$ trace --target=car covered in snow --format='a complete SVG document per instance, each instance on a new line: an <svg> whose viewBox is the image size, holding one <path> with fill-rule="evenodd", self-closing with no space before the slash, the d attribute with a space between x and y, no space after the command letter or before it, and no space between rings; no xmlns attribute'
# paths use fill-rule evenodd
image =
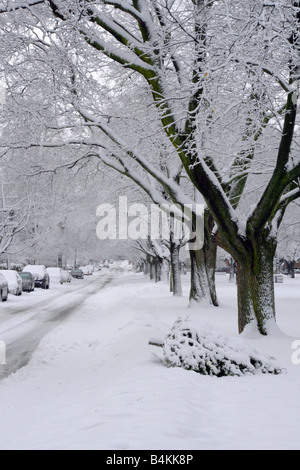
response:
<svg viewBox="0 0 300 470"><path fill-rule="evenodd" d="M84 274L82 270L80 269L72 269L70 272L71 276L76 279L84 279Z"/></svg>
<svg viewBox="0 0 300 470"><path fill-rule="evenodd" d="M13 295L18 296L22 295L23 291L23 282L20 276L17 271L9 270L5 271L5 270L1 271L0 272L4 277L8 283L8 292Z"/></svg>
<svg viewBox="0 0 300 470"><path fill-rule="evenodd" d="M53 267L49 267L48 269L47 267L48 275L49 273L51 283L58 283L62 285L64 283L63 276L63 272L61 268Z"/></svg>
<svg viewBox="0 0 300 470"><path fill-rule="evenodd" d="M23 272L28 272L32 274L35 280L35 287L39 287L45 289L49 289L50 285L50 279L49 275L45 266L41 265L27 265L23 270Z"/></svg>
<svg viewBox="0 0 300 470"><path fill-rule="evenodd" d="M63 278L63 282L66 283L71 283L72 279L72 277L69 271L63 270L62 272Z"/></svg>
<svg viewBox="0 0 300 470"><path fill-rule="evenodd" d="M91 267L89 266L81 266L79 269L83 272L84 276L89 276L93 275L93 272Z"/></svg>
<svg viewBox="0 0 300 470"><path fill-rule="evenodd" d="M7 301L8 297L9 290L8 289L8 283L5 277L0 273L0 301L4 302Z"/></svg>
<svg viewBox="0 0 300 470"><path fill-rule="evenodd" d="M19 274L22 279L23 283L23 292L33 292L35 289L35 280L32 274L27 272L21 272Z"/></svg>

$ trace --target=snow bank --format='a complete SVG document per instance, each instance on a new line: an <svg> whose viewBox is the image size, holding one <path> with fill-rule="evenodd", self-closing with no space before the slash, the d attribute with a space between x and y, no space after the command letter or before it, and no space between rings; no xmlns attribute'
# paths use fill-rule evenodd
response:
<svg viewBox="0 0 300 470"><path fill-rule="evenodd" d="M276 364L274 358L260 354L257 350L247 347L243 342L237 338L226 337L214 327L210 325L198 325L189 318L185 319L180 319L178 319L166 339L164 345L164 350L165 364L169 367L181 367L187 370L192 370L203 375L220 377L233 376L254 375L258 373L279 375L282 371Z"/></svg>

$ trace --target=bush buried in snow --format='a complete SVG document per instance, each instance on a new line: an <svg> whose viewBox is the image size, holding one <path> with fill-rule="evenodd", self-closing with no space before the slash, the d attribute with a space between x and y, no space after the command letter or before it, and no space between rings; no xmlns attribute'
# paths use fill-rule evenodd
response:
<svg viewBox="0 0 300 470"><path fill-rule="evenodd" d="M169 367L181 367L187 370L192 370L203 375L214 376L218 377L252 375L259 373L279 375L283 371L276 364L274 358L260 354L257 350L251 349L246 346L241 339L235 338L230 338L225 336L208 325L195 325L193 321L189 319L179 319L175 324L164 342L164 358L165 364Z"/></svg>

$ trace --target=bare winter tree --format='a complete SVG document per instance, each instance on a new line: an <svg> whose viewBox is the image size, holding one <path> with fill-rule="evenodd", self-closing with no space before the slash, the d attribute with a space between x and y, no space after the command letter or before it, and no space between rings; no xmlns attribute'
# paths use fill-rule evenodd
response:
<svg viewBox="0 0 300 470"><path fill-rule="evenodd" d="M10 191L12 184L8 184L5 180L1 169L0 174L0 188L1 192L0 197L1 204L0 205L0 256L8 252L12 245L17 239L20 234L24 231L28 224L30 218L31 204L29 194L17 195L15 191L13 197L11 191Z"/></svg>

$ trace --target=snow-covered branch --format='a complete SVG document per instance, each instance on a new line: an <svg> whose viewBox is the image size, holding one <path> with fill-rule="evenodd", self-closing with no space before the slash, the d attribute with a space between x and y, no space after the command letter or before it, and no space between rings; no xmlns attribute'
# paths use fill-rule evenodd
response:
<svg viewBox="0 0 300 470"><path fill-rule="evenodd" d="M2 207L0 211L0 255L7 252L7 251L17 236L19 234L24 231L30 219L31 204L29 198L24 198L9 208Z"/></svg>
<svg viewBox="0 0 300 470"><path fill-rule="evenodd" d="M300 188L298 187L293 190L288 192L281 197L280 201L280 205L282 206L286 206L292 202L300 198Z"/></svg>
<svg viewBox="0 0 300 470"><path fill-rule="evenodd" d="M11 1L7 0L6 2L0 2L2 3L6 3L6 6L1 6L0 9L0 13L6 13L15 11L19 9L26 9L32 6L34 6L45 3L45 0L32 0L20 2L21 1Z"/></svg>

